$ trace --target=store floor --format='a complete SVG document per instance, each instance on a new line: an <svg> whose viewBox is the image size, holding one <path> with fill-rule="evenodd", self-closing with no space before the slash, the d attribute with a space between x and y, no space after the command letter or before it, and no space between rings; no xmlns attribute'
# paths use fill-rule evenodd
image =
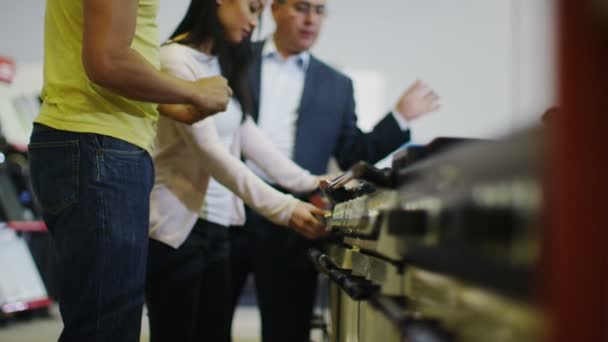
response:
<svg viewBox="0 0 608 342"><path fill-rule="evenodd" d="M0 342L49 342L56 341L61 330L62 324L57 308L52 307L50 317L39 317L19 319L10 321L4 326L0 326ZM237 311L234 326L233 336L235 336L234 342L255 342L259 341L259 316L256 308L252 306L240 306ZM148 342L148 322L145 312L142 321L142 333L141 342Z"/></svg>
<svg viewBox="0 0 608 342"><path fill-rule="evenodd" d="M51 308L49 317L35 317L11 320L5 325L0 324L0 342L56 342L62 327L61 319L56 305ZM260 342L260 318L255 297L255 287L251 277L245 284L235 316L235 320L233 323L233 342ZM323 278L324 280L319 283L318 294L320 303L326 303L328 294L327 283L327 279ZM141 342L149 342L149 328L147 314L144 308L144 313L142 319L142 331ZM311 342L318 342L323 341L323 334L318 330L311 331ZM322 306L322 310L326 310L326 306ZM316 311L321 310L320 306Z"/></svg>

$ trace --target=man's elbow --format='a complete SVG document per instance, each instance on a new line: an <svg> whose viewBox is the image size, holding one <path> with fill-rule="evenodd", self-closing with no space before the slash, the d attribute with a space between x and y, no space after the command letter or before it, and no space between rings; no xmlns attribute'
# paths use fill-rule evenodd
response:
<svg viewBox="0 0 608 342"><path fill-rule="evenodd" d="M116 78L117 62L110 56L102 54L93 54L95 55L83 53L83 64L86 75L90 81L100 86L107 88L112 88L112 84L116 83Z"/></svg>

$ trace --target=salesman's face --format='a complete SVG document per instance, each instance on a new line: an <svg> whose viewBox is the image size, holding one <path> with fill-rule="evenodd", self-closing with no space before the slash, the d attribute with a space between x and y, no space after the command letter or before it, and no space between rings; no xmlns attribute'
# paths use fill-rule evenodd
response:
<svg viewBox="0 0 608 342"><path fill-rule="evenodd" d="M315 42L320 32L321 26L326 14L326 0L286 0L283 2L274 1L272 7L272 13L277 26L276 31L275 39L280 40L282 46L292 54L296 54L310 49Z"/></svg>

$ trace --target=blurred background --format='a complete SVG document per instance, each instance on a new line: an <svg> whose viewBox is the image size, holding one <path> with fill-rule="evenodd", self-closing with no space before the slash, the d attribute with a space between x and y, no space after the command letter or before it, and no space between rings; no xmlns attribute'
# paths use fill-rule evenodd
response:
<svg viewBox="0 0 608 342"><path fill-rule="evenodd" d="M556 30L555 3L551 0L463 0L459 1L433 0L329 0L328 6L329 13L319 40L313 50L317 56L343 71L354 79L360 124L363 129L369 129L392 107L400 93L415 79L426 80L441 96L443 105L440 112L414 122L414 141L426 142L437 136L444 135L476 137L493 137L505 134L535 121L549 107L555 104L556 53L555 40ZM39 87L43 48L44 0L21 0L1 3L0 20L0 54L12 57L18 64L19 72L13 90L19 92L21 87L33 90ZM162 0L159 15L161 39L168 37L187 9L189 0ZM256 38L266 37L274 28L268 7Z"/></svg>

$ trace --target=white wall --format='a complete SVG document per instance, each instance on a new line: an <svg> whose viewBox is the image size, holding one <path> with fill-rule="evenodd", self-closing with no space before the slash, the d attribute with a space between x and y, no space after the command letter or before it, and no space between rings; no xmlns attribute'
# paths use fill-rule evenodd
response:
<svg viewBox="0 0 608 342"><path fill-rule="evenodd" d="M547 108L557 103L557 72L556 57L557 53L556 38L556 25L554 21L557 15L554 0L513 0L517 5L514 10L514 44L517 48L514 52L514 77L513 84L514 90L513 124L515 128L525 125L538 118Z"/></svg>
<svg viewBox="0 0 608 342"><path fill-rule="evenodd" d="M360 0L335 0L336 4L343 7L328 20L325 34L318 47L319 51L337 64L359 69L374 68L380 71L386 76L388 87L386 99L387 105L393 103L405 86L419 77L431 84L442 97L443 110L414 124L414 136L416 140L425 141L436 135L489 136L501 133L509 126L510 90L510 32L509 1L465 0L456 1L434 0L384 0L381 7L375 2ZM348 41L338 49L332 48L332 41ZM345 16L341 21L330 19Z"/></svg>
<svg viewBox="0 0 608 342"><path fill-rule="evenodd" d="M45 4L45 0L0 0L0 55L7 55L17 60L21 63L40 63L42 59L43 45L44 10Z"/></svg>
<svg viewBox="0 0 608 342"><path fill-rule="evenodd" d="M536 120L544 109L554 103L554 27L553 0L328 0L330 13L319 41L314 49L317 56L342 69L365 75L376 74L386 91L383 96L376 94L373 99L363 97L358 100L368 108L378 108L372 113L359 112L361 117L371 116L367 121L372 121L391 106L405 86L418 78L428 81L441 95L443 107L439 112L418 121L414 124L414 138L421 143L439 135L490 137L500 135ZM36 63L42 60L43 0L0 0L0 53L15 57L19 62ZM186 10L189 0L161 0L160 25L162 38L166 38ZM273 26L267 14L264 23L264 33L270 32Z"/></svg>

